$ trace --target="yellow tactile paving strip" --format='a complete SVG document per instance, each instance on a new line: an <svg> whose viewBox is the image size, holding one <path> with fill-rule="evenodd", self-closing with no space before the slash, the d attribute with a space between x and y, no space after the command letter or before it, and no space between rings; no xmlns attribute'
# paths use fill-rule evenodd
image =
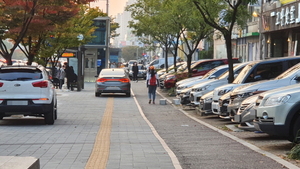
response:
<svg viewBox="0 0 300 169"><path fill-rule="evenodd" d="M110 143L110 138L112 121L113 105L114 101L113 97L109 97L107 102L105 111L102 120L100 128L96 137L94 147L90 157L86 165L85 169L105 169L109 157Z"/></svg>

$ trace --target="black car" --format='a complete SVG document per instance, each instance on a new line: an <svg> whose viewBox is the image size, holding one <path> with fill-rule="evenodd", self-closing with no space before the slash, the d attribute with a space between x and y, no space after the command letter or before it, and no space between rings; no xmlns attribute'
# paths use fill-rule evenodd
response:
<svg viewBox="0 0 300 169"><path fill-rule="evenodd" d="M98 97L102 94L100 93L125 93L127 97L130 97L131 95L131 85L129 76L125 69L121 68L105 68L107 69L102 69L96 81L95 88L95 96Z"/></svg>

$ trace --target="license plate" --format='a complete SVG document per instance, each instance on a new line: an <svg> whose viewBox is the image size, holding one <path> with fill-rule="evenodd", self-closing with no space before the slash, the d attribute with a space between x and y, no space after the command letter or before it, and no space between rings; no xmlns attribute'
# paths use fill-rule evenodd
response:
<svg viewBox="0 0 300 169"><path fill-rule="evenodd" d="M112 86L110 87L105 88L108 90L119 90L120 88L119 87L115 87Z"/></svg>
<svg viewBox="0 0 300 169"><path fill-rule="evenodd" d="M28 105L28 101L7 101L7 105Z"/></svg>

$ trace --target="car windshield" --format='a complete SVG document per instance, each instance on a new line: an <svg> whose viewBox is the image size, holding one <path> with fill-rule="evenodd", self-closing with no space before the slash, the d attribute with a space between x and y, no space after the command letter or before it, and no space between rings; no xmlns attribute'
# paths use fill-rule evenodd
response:
<svg viewBox="0 0 300 169"><path fill-rule="evenodd" d="M240 72L236 78L232 83L235 84L241 84L245 78L248 72L252 69L253 65L256 65L254 64L249 64L243 68L241 72Z"/></svg>
<svg viewBox="0 0 300 169"><path fill-rule="evenodd" d="M288 77L292 75L300 69L300 64L298 64L294 66L289 69L281 74L274 79L282 79Z"/></svg>
<svg viewBox="0 0 300 169"><path fill-rule="evenodd" d="M11 81L24 81L33 80L42 79L42 74L40 70L24 69L4 69L0 70L0 80Z"/></svg>
<svg viewBox="0 0 300 169"><path fill-rule="evenodd" d="M125 74L124 70L122 69L104 69L100 72L100 76L124 76Z"/></svg>

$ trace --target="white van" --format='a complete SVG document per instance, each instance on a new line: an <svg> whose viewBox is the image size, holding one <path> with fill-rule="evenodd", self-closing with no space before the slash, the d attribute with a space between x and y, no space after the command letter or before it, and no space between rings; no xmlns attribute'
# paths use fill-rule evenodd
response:
<svg viewBox="0 0 300 169"><path fill-rule="evenodd" d="M154 66L156 70L157 69L163 69L165 66L165 58L158 58L160 59L156 59L150 62L147 66L147 68L151 66ZM168 67L172 66L174 63L174 57L168 57Z"/></svg>

